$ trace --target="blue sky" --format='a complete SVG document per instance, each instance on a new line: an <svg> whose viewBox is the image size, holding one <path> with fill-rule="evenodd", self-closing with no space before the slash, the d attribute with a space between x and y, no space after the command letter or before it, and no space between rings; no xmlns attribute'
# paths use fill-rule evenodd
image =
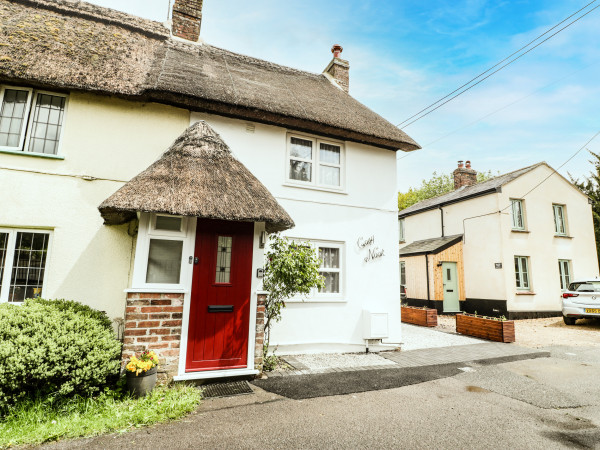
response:
<svg viewBox="0 0 600 450"><path fill-rule="evenodd" d="M376 0L293 0L284 2L279 0L204 0L202 38L212 45L313 72L321 72L331 58L330 47L336 42L344 46L343 56L351 63L350 94L396 125L491 66L585 5L591 0L433 0L426 2L419 0L392 1ZM425 148L409 155L398 152L399 189L404 190L437 172L452 172L458 160L471 160L475 170L506 172L544 160L556 168L600 129L600 42L600 8L510 66L432 114L403 129ZM154 20L165 21L170 0L93 0L98 4ZM560 171L581 177L590 171L587 152L583 151ZM599 138L588 146L592 151L600 152Z"/></svg>

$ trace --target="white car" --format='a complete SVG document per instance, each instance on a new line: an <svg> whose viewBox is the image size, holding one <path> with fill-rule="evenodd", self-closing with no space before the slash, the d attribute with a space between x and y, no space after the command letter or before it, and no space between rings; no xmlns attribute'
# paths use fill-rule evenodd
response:
<svg viewBox="0 0 600 450"><path fill-rule="evenodd" d="M582 318L596 318L600 319L600 278L596 278L571 282L567 290L562 295L562 311L565 324L570 325L574 325L577 319Z"/></svg>

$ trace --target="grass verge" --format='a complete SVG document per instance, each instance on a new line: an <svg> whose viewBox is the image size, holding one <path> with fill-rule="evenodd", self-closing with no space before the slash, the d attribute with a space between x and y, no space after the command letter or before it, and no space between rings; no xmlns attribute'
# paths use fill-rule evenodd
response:
<svg viewBox="0 0 600 450"><path fill-rule="evenodd" d="M111 432L124 432L140 427L179 418L193 411L198 405L201 399L201 391L193 386L178 385L171 387L158 387L149 395L139 399L121 395L111 390L93 398L84 398L78 397L57 402L46 399L30 400L24 401L13 407L5 417L0 420L0 448L21 444L36 444L61 439L91 436Z"/></svg>

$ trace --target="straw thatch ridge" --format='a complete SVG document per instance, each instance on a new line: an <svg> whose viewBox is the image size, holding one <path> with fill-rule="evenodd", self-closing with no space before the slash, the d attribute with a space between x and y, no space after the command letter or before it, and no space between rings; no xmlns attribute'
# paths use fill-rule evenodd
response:
<svg viewBox="0 0 600 450"><path fill-rule="evenodd" d="M390 149L411 151L420 148L408 135L337 87L324 75L294 69L207 45L188 44L171 38L169 30L162 24L86 3L69 0L0 0L0 81L12 83L24 83L48 89L76 90L114 95L133 100L160 102L197 111L211 113L283 127Z"/></svg>
<svg viewBox="0 0 600 450"><path fill-rule="evenodd" d="M268 231L280 231L294 227L294 222L263 184L240 162L233 156L229 148L218 134L203 120L189 127L155 163L128 182L99 206L100 212L106 224L112 225L124 223L136 216L136 212L165 213L175 215L234 221L265 222Z"/></svg>

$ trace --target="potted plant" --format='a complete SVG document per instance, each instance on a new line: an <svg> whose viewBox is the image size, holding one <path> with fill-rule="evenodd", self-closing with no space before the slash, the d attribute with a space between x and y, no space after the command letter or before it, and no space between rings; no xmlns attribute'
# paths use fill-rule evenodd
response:
<svg viewBox="0 0 600 450"><path fill-rule="evenodd" d="M490 317L473 314L463 313L456 315L456 332L458 333L505 343L515 342L515 332L514 321L508 320L504 317Z"/></svg>
<svg viewBox="0 0 600 450"><path fill-rule="evenodd" d="M144 396L153 390L157 380L158 358L154 351L145 350L138 359L134 354L126 366L126 380L127 390L137 397Z"/></svg>
<svg viewBox="0 0 600 450"><path fill-rule="evenodd" d="M401 321L403 322L422 326L433 327L437 326L437 310L435 309L424 307L413 307L405 305L401 305Z"/></svg>

